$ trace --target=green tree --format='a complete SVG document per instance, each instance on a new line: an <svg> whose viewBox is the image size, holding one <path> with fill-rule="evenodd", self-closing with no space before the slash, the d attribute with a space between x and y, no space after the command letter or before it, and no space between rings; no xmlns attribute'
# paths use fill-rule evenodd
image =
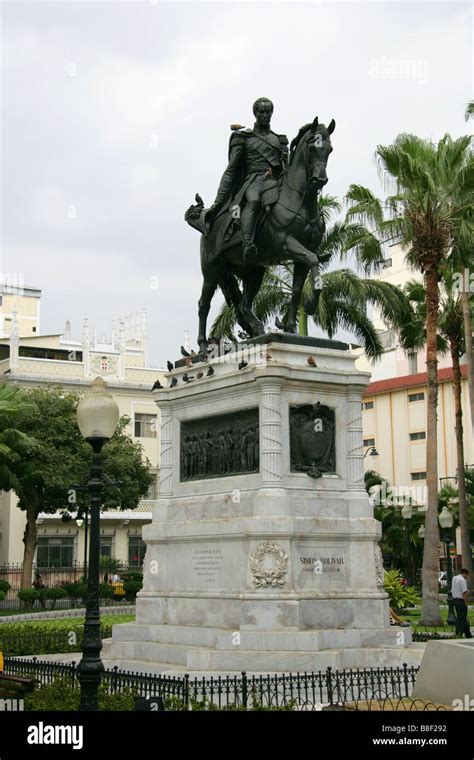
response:
<svg viewBox="0 0 474 760"><path fill-rule="evenodd" d="M359 185L351 185L347 197L350 207L348 216L368 225L382 242L393 241L400 243L406 252L406 259L409 265L424 274L426 294L426 359L428 380L427 429L427 480L428 502L426 517L422 584L423 588L422 623L428 625L441 624L438 593L438 548L439 540L437 516L438 486L437 455L437 401L438 395L437 364L437 320L439 301L439 280L455 241L460 245L467 245L472 238L472 225L469 217L473 199L473 178L474 160L470 149L471 137L466 135L454 141L448 134L435 144L431 141L407 134L400 134L391 146L378 146L376 154L380 171L391 193L383 203L370 190Z"/></svg>
<svg viewBox="0 0 474 760"><path fill-rule="evenodd" d="M437 351L442 354L450 351L453 369L453 397L454 401L459 509L459 521L461 533L462 558L463 566L472 571L472 558L469 535L468 502L466 487L463 432L462 389L460 360L465 351L463 308L461 292L455 274L447 267L444 271L439 285L440 289L438 322ZM423 284L412 280L405 286L405 292L413 308L412 314L400 332L401 343L404 348L418 350L426 343L426 292Z"/></svg>
<svg viewBox="0 0 474 760"><path fill-rule="evenodd" d="M380 358L384 349L379 335L367 313L367 305L376 305L388 325L397 327L406 311L406 299L398 288L389 283L370 279L367 275L380 270L383 265L380 244L363 224L343 221L331 221L332 214L340 212L340 203L333 196L323 196L320 201L326 228L318 253L321 275L321 289L315 312L310 317L313 323L331 338L342 328L353 333L355 337L363 346L367 356L372 359ZM283 265L271 271L266 270L262 285L254 301L255 313L264 323L275 317L282 317L285 321L291 300L293 272L293 265ZM225 303L221 308L213 324L211 334L215 338L228 338L232 340L236 321L234 309ZM312 293L312 284L309 277L304 286L298 312L298 328L301 335L308 335L308 318L302 305L308 302ZM343 262L352 253L363 276L348 268L328 271L329 266L337 257Z"/></svg>
<svg viewBox="0 0 474 760"><path fill-rule="evenodd" d="M18 423L21 415L34 410L28 398L19 388L5 382L0 387L0 490L7 491L19 485L15 472L15 464L23 457L28 456L35 445L35 441L18 428Z"/></svg>
<svg viewBox="0 0 474 760"><path fill-rule="evenodd" d="M27 396L31 403L29 407L19 415L18 427L23 433L36 439L37 443L28 454L17 458L12 465L15 481L13 488L19 499L18 505L26 514L26 526L23 540L25 544L22 579L22 589L31 586L32 565L37 543L37 519L40 512L53 513L59 512L67 521L79 506L88 506L88 491L74 490L73 486L87 480L92 454L91 447L81 436L76 419L76 410L79 399L77 394L64 391L59 385L27 391ZM120 488L103 488L103 508L133 509L147 492L153 478L149 471L150 463L144 458L142 446L127 435L126 429L129 419L123 416L113 437L104 449L104 467L110 478L123 482Z"/></svg>

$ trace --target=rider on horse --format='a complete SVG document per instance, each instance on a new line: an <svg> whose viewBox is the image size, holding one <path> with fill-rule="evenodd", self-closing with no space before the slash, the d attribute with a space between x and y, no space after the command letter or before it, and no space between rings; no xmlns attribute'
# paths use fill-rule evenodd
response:
<svg viewBox="0 0 474 760"><path fill-rule="evenodd" d="M222 177L215 201L205 213L206 230L208 234L217 215L226 209L230 212L232 221L240 217L243 245L243 260L250 260L256 257L257 249L253 239L262 203L268 207L278 199L278 181L288 162L288 138L284 135L278 135L270 129L270 122L273 111L273 104L268 98L260 98L253 104L253 112L256 119L253 129L246 129L234 125L229 145L229 163Z"/></svg>

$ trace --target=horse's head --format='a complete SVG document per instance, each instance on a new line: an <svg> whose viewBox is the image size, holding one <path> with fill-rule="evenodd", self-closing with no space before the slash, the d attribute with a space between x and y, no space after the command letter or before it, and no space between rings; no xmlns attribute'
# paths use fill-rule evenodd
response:
<svg viewBox="0 0 474 760"><path fill-rule="evenodd" d="M301 128L299 134L292 142L290 148L290 163L302 161L305 167L307 180L312 188L316 191L320 190L327 184L328 178L326 172L326 168L329 155L333 149L331 143L330 136L335 128L335 122L333 119L327 127L323 124L318 124L318 117L315 117L313 122Z"/></svg>

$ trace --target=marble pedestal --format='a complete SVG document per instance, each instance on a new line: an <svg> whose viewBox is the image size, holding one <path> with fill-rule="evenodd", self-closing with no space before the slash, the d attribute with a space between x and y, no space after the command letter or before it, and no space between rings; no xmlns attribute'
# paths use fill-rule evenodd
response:
<svg viewBox="0 0 474 760"><path fill-rule="evenodd" d="M142 531L147 548L144 566L144 586L137 598L136 623L115 626L112 640L105 645L103 656L131 669L179 669L183 671L293 671L419 663L421 651L411 648L410 629L389 627L388 600L383 588L379 542L381 533L364 488L361 407L361 397L370 375L356 371L353 356L340 344L308 338L286 343L281 335L267 336L268 344L251 349L245 369L238 370L235 356L175 368L169 376L178 378L178 385L153 392L161 413L160 495L153 510L153 522ZM180 434L189 421L259 409L259 471L250 473L181 481ZM335 411L335 469L315 479L304 472L291 471L289 414L292 407L319 402ZM200 370L206 373L210 363L215 375L197 379ZM182 381L184 371L196 379L187 384ZM315 357L317 367L307 365L308 355Z"/></svg>

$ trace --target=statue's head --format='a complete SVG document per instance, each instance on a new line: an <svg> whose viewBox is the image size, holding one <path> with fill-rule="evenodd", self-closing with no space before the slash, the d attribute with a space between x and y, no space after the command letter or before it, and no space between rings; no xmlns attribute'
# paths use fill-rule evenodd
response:
<svg viewBox="0 0 474 760"><path fill-rule="evenodd" d="M257 122L261 126L268 126L270 123L274 108L272 101L267 98L262 97L256 100L253 105L253 112Z"/></svg>

